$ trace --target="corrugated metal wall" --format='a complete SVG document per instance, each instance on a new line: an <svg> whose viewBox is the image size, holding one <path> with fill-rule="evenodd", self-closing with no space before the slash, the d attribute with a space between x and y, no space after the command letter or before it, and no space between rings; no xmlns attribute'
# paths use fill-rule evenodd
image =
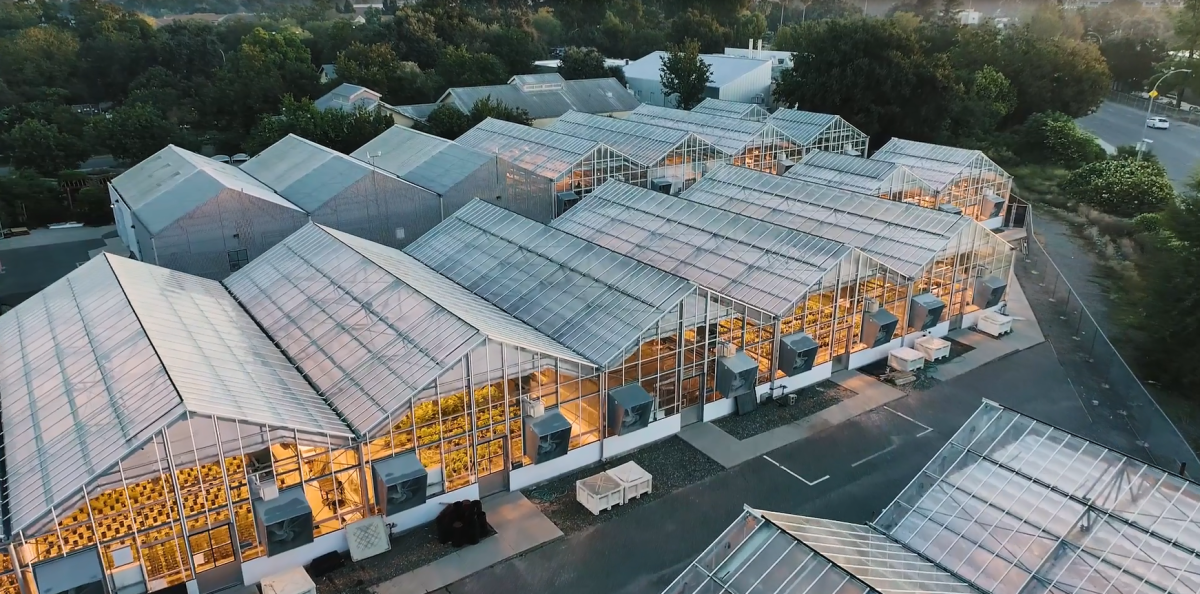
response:
<svg viewBox="0 0 1200 594"><path fill-rule="evenodd" d="M132 214L112 184L108 184L108 192L113 211L117 231L124 244L128 247L136 259L142 259L133 225L134 221Z"/></svg>
<svg viewBox="0 0 1200 594"><path fill-rule="evenodd" d="M764 62L761 66L752 71L721 87L718 99L748 103L753 103L756 96L761 94L763 106L769 102L771 90L771 66L769 62Z"/></svg>
<svg viewBox="0 0 1200 594"><path fill-rule="evenodd" d="M446 218L475 198L480 198L493 204L504 205L508 192L505 178L500 175L497 158L492 156L485 165L480 167L447 191L443 196Z"/></svg>
<svg viewBox="0 0 1200 594"><path fill-rule="evenodd" d="M537 175L501 159L499 163L499 176L506 181L507 194L499 204L507 209L539 222L548 223L554 218L556 210L556 199L553 180Z"/></svg>
<svg viewBox="0 0 1200 594"><path fill-rule="evenodd" d="M364 177L344 190L311 216L314 222L378 243L396 248L404 247L440 222L443 208L439 196L432 192L386 175L372 174Z"/></svg>
<svg viewBox="0 0 1200 594"><path fill-rule="evenodd" d="M148 237L143 244L142 233L138 234L146 261L168 268L220 281L230 274L229 255L230 250L246 249L250 261L308 222L304 212L277 205L232 189L225 189L214 198L154 236L151 244Z"/></svg>

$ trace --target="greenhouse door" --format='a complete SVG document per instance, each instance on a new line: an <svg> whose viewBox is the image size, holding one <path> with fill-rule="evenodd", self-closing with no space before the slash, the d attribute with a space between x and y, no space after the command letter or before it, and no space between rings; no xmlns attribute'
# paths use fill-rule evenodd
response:
<svg viewBox="0 0 1200 594"><path fill-rule="evenodd" d="M196 570L196 582L199 594L207 594L243 585L243 576L238 552L233 545L230 525L226 524L189 537L189 542Z"/></svg>
<svg viewBox="0 0 1200 594"><path fill-rule="evenodd" d="M509 487L508 480L508 440L506 436L501 436L490 441L482 443L477 446L478 481L480 499L496 493L507 492Z"/></svg>

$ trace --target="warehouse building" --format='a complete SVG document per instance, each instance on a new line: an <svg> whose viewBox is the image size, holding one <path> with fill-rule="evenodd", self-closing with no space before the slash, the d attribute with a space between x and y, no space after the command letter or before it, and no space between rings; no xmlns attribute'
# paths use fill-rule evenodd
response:
<svg viewBox="0 0 1200 594"><path fill-rule="evenodd" d="M397 247L406 245L439 222L443 218L444 201L436 192L417 186L381 169L295 135L288 135L242 165L241 170L267 185L280 195L308 213L310 220L376 242Z"/></svg>
<svg viewBox="0 0 1200 594"><path fill-rule="evenodd" d="M220 279L261 254L307 222L308 214L260 181L235 166L215 161L170 144L112 180L109 186L109 194L119 235L135 259L211 279Z"/></svg>
<svg viewBox="0 0 1200 594"><path fill-rule="evenodd" d="M552 197L556 200L555 215L560 214L593 189L609 179L613 179L644 186L647 182L646 168L637 165L626 156L606 145L595 141L577 138L556 132L489 118L456 139L460 144L507 161L534 175L522 177L521 184L527 186L514 191L531 195Z"/></svg>
<svg viewBox="0 0 1200 594"><path fill-rule="evenodd" d="M681 195L683 198L852 246L884 265L870 299L851 306L864 312L901 321L910 320L910 307L921 294L930 293L943 303L943 321L925 331L940 336L952 329L973 326L983 311L998 307L1002 303L1012 269L1013 249L989 230L965 217L903 203L879 200L873 197L742 168L723 166L711 172ZM896 323L893 341L862 344L861 329L852 327L845 343L834 343L834 370L855 368L878 359L915 336L905 324Z"/></svg>
<svg viewBox="0 0 1200 594"><path fill-rule="evenodd" d="M439 222L475 197L488 199L534 220L549 221L554 215L554 199L543 192L534 192L536 176L493 154L485 154L452 141L400 126L394 126L352 153L352 157L371 164L408 182L437 194L440 201Z"/></svg>
<svg viewBox="0 0 1200 594"><path fill-rule="evenodd" d="M872 155L871 159L899 164L908 168L931 187L936 193L938 208L966 215L992 229L1002 227L1004 207L1011 193L1012 177L980 151L917 142L900 139L893 139Z"/></svg>
<svg viewBox="0 0 1200 594"><path fill-rule="evenodd" d="M701 103L691 109L692 112L757 122L764 122L769 118L770 114L758 104L724 100L711 98L705 98Z"/></svg>
<svg viewBox="0 0 1200 594"><path fill-rule="evenodd" d="M704 92L704 96L728 101L766 105L771 102L772 60L714 54L701 54L700 58L710 67L710 79ZM677 106L676 97L668 97L662 87L660 70L669 53L657 50L624 66L624 72L628 87L640 102L647 105L673 108Z"/></svg>
<svg viewBox="0 0 1200 594"><path fill-rule="evenodd" d="M1129 593L1199 593L1200 541L1192 518L1200 505L1200 484L996 404L986 401L874 522L858 524L746 508L739 518L666 589L664 594L771 592L804 592L810 594L856 594L904 592L933 592L951 594L1001 594L1014 592Z"/></svg>
<svg viewBox="0 0 1200 594"><path fill-rule="evenodd" d="M627 116L627 120L652 125L658 127L693 133L711 143L727 155L733 164L752 169L774 172L779 171L788 163L798 161L803 155L803 148L795 144L780 130L770 123L750 121L648 105L642 105Z"/></svg>
<svg viewBox="0 0 1200 594"><path fill-rule="evenodd" d="M709 142L690 132L660 128L638 122L597 116L575 112L567 112L549 130L582 139L601 143L628 157L637 165L646 169L649 186L657 192L676 193L687 188L711 168L729 160L724 154Z"/></svg>
<svg viewBox="0 0 1200 594"><path fill-rule="evenodd" d="M776 389L792 391L830 377L833 356L847 351L856 342L892 342L892 331L869 327L873 320L864 316L864 303L871 298L893 311L906 294L887 287L886 280L900 276L878 261L845 244L689 200L610 181L550 226L696 283L700 292L694 308L685 311L683 341L686 364L681 398L685 424L702 416L707 421L737 410L745 412ZM744 389L734 393L720 381L733 372L749 372ZM935 327L941 319L912 321L920 327ZM722 352L726 344L737 350L734 354Z"/></svg>
<svg viewBox="0 0 1200 594"><path fill-rule="evenodd" d="M839 153L815 151L808 154L798 163L787 170L785 177L878 197L888 200L899 201L930 208L936 208L936 191L907 167L886 161L878 161Z"/></svg>

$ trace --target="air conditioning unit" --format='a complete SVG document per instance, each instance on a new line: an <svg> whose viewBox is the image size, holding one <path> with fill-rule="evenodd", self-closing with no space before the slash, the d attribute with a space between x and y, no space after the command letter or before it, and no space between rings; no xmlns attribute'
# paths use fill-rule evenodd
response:
<svg viewBox="0 0 1200 594"><path fill-rule="evenodd" d="M987 218L993 218L1001 216L1005 203L1004 198L991 191L987 191L984 196L983 208Z"/></svg>
<svg viewBox="0 0 1200 594"><path fill-rule="evenodd" d="M909 327L917 331L928 331L937 325L940 321L946 306L944 302L929 293L924 293L911 298L909 318Z"/></svg>
<svg viewBox="0 0 1200 594"><path fill-rule="evenodd" d="M998 338L1011 332L1012 328L1013 318L1006 315L995 312L990 312L980 317L975 327L982 333Z"/></svg>
<svg viewBox="0 0 1200 594"><path fill-rule="evenodd" d="M654 402L653 397L638 383L630 383L608 391L608 425L615 435L625 435L647 427L651 420Z"/></svg>
<svg viewBox="0 0 1200 594"><path fill-rule="evenodd" d="M962 215L963 213L962 209L959 207L949 203L938 204L937 209L940 211L952 214L958 215Z"/></svg>
<svg viewBox="0 0 1200 594"><path fill-rule="evenodd" d="M781 337L778 366L778 370L789 376L795 376L811 370L819 349L818 343L806 333L801 332Z"/></svg>
<svg viewBox="0 0 1200 594"><path fill-rule="evenodd" d="M409 452L404 454L372 463L371 467L374 483L374 491L377 505L383 515L387 516L413 508L425 503L429 476L428 472L421 463L415 452Z"/></svg>
<svg viewBox="0 0 1200 594"><path fill-rule="evenodd" d="M545 415L545 403L539 398L527 396L523 396L521 399L522 409L523 416L536 418Z"/></svg>
<svg viewBox="0 0 1200 594"><path fill-rule="evenodd" d="M755 390L758 372L758 366L755 360L744 352L736 352L731 356L722 356L716 360L716 388L721 397L735 399L737 408L739 414L745 414L754 410L757 406L757 398Z"/></svg>
<svg viewBox="0 0 1200 594"><path fill-rule="evenodd" d="M737 353L737 347L731 343L723 341L719 341L717 345L717 357L734 357Z"/></svg>
<svg viewBox="0 0 1200 594"><path fill-rule="evenodd" d="M878 309L873 312L863 315L860 342L864 344L869 348L875 348L885 345L891 341L899 322L898 318L890 312L884 309Z"/></svg>
<svg viewBox="0 0 1200 594"><path fill-rule="evenodd" d="M972 303L977 307L981 309L989 309L1000 304L1006 291L1007 283L998 277L994 276L988 276L976 279L974 294Z"/></svg>
<svg viewBox="0 0 1200 594"><path fill-rule="evenodd" d="M257 500L253 503L258 532L263 538L268 556L273 556L313 543L313 515L302 486L296 486L280 492L278 497L271 500Z"/></svg>
<svg viewBox="0 0 1200 594"><path fill-rule="evenodd" d="M280 495L277 483L273 474L265 474L253 475L250 478L250 482L252 491L252 495L259 499L268 501L276 498Z"/></svg>
<svg viewBox="0 0 1200 594"><path fill-rule="evenodd" d="M657 192L670 195L672 191L673 182L670 180L659 178L651 181L650 186L650 190Z"/></svg>
<svg viewBox="0 0 1200 594"><path fill-rule="evenodd" d="M776 175L783 175L787 173L796 163L792 161L787 159L779 159L776 166L777 170Z"/></svg>
<svg viewBox="0 0 1200 594"><path fill-rule="evenodd" d="M904 347L890 351L888 355L888 366L892 369L903 372L911 372L922 368L925 361L925 357L923 353L914 349Z"/></svg>
<svg viewBox="0 0 1200 594"><path fill-rule="evenodd" d="M560 412L556 410L537 418L526 418L524 426L524 444L525 454L536 464L549 461L563 456L568 453L572 430L572 426Z"/></svg>

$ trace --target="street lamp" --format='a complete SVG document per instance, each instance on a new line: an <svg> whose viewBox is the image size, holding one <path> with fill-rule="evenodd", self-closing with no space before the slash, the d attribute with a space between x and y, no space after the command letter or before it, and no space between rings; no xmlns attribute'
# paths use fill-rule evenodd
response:
<svg viewBox="0 0 1200 594"><path fill-rule="evenodd" d="M1176 73L1185 72L1189 73L1193 71L1189 69L1174 69L1166 73L1158 79L1149 94L1149 100L1146 115L1146 121L1150 119L1154 101L1157 95L1157 89L1161 82L1171 75ZM1136 160L1140 161L1143 143L1139 143ZM1146 126L1146 122L1143 123L1143 127Z"/></svg>

